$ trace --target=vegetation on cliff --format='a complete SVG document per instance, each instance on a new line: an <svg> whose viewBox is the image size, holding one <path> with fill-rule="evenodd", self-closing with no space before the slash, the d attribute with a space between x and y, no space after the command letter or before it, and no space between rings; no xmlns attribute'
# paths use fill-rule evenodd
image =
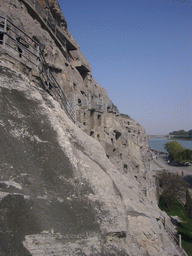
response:
<svg viewBox="0 0 192 256"><path fill-rule="evenodd" d="M130 118L130 115L126 114L120 113L120 117L121 116L125 118Z"/></svg>

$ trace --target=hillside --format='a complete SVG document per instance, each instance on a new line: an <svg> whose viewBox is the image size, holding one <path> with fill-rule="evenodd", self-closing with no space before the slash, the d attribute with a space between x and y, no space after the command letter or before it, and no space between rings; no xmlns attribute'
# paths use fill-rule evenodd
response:
<svg viewBox="0 0 192 256"><path fill-rule="evenodd" d="M168 236L159 218L162 214L157 205L155 188L152 192L148 198L144 192L147 185L146 174L148 168L147 141L145 129L132 119L119 115L118 109L110 100L105 89L100 86L91 75L91 67L81 52L79 46L69 32L67 28L67 23L56 0L0 0L0 106L1 110L0 127L0 139L1 143L0 166L1 172L0 189L0 255L139 255L181 255L177 248Z"/></svg>

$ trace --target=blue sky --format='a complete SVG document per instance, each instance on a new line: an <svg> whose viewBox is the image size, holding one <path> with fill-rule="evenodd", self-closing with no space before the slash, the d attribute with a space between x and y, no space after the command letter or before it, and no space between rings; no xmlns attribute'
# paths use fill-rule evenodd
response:
<svg viewBox="0 0 192 256"><path fill-rule="evenodd" d="M68 24L68 29L80 46L81 51L87 59L91 66L93 76L98 83L107 90L109 97L122 113L127 114L146 129L147 134L167 134L172 131L183 129L187 131L192 129L192 61L191 55L192 51L191 37L192 29L192 0L76 0L60 0L59 3Z"/></svg>

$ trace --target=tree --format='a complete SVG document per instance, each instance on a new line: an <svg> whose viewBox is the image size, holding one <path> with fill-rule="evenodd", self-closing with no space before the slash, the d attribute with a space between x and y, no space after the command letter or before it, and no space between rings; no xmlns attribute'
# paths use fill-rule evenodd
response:
<svg viewBox="0 0 192 256"><path fill-rule="evenodd" d="M189 129L188 134L192 139L192 130L190 130Z"/></svg>
<svg viewBox="0 0 192 256"><path fill-rule="evenodd" d="M171 141L173 142L169 142L165 144L165 148L168 152L170 157L174 160L176 161L176 160L178 156L184 149L182 146L182 145L175 141Z"/></svg>
<svg viewBox="0 0 192 256"><path fill-rule="evenodd" d="M176 197L183 196L186 190L186 188L188 185L189 184L185 181L184 181L182 177L175 174L166 172L167 171L163 171L158 175L159 183L160 187L163 189L164 195L164 199L166 202L167 208L170 209L173 202Z"/></svg>
<svg viewBox="0 0 192 256"><path fill-rule="evenodd" d="M170 157L175 161L180 163L191 162L192 160L192 150L183 148L182 145L181 145L177 142L175 141L171 141L173 142L169 142L165 144L165 148L168 152Z"/></svg>
<svg viewBox="0 0 192 256"><path fill-rule="evenodd" d="M188 133L183 130L178 130L180 131L174 131L168 134L173 135L186 135Z"/></svg>
<svg viewBox="0 0 192 256"><path fill-rule="evenodd" d="M186 193L186 202L185 206L186 210L190 217L191 219L192 217L192 200L188 190L187 188Z"/></svg>
<svg viewBox="0 0 192 256"><path fill-rule="evenodd" d="M169 133L171 136L172 134L174 138L190 139L192 138L192 130L187 131L181 130L177 131L174 131Z"/></svg>
<svg viewBox="0 0 192 256"><path fill-rule="evenodd" d="M188 149L184 149L183 152L182 151L179 157L178 155L178 161L181 162L191 162L192 160L192 150Z"/></svg>

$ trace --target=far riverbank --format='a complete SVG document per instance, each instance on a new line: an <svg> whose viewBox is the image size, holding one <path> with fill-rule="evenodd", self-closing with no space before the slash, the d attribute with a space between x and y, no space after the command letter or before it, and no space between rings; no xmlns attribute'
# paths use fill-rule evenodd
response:
<svg viewBox="0 0 192 256"><path fill-rule="evenodd" d="M158 151L167 153L166 148L165 150L164 145L168 142L174 141L172 140L165 139L159 138L153 138L149 140L148 141L148 146L153 149ZM176 141L184 147L182 148L186 148L192 150L192 141L190 140L191 141L183 140L173 140Z"/></svg>

